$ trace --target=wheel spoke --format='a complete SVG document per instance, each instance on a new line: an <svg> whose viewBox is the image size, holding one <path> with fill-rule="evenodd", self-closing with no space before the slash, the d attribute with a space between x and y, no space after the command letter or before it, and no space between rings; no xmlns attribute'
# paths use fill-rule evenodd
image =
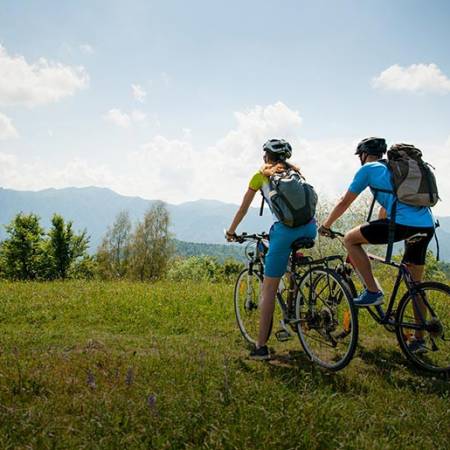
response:
<svg viewBox="0 0 450 450"><path fill-rule="evenodd" d="M445 284L434 282L427 282L417 286L420 295L411 295L407 293L400 302L396 319L398 324L397 337L401 348L407 358L417 365L425 369L437 372L450 372L450 341L444 337L450 332L450 288ZM417 340L424 342L423 347L417 351L417 345L414 345Z"/></svg>
<svg viewBox="0 0 450 450"><path fill-rule="evenodd" d="M314 268L304 276L300 284L300 292L309 294L305 297L314 300L303 303L297 299L296 308L296 316L302 318L302 323L298 325L298 334L303 347L313 361L329 369L336 370L343 368L352 358L356 345L358 328L357 323L357 317L351 297L340 277L337 273L324 267L325 268Z"/></svg>

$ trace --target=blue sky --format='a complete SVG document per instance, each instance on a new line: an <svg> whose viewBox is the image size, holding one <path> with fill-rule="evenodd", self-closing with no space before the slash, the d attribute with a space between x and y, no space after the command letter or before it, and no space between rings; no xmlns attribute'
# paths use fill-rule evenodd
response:
<svg viewBox="0 0 450 450"><path fill-rule="evenodd" d="M0 74L0 186L27 189L91 184L110 187L122 193L177 202L209 197L237 203L253 171L259 167L261 141L274 135L291 139L296 148L295 160L303 166L309 179L330 197L342 193L358 163L351 157L354 143L368 135L383 135L391 142L405 141L417 144L442 175L443 197L450 196L450 185L445 178L450 148L450 3L443 1L285 1L281 2L233 1L224 2L204 1L90 1L70 2L40 1L2 2L0 6ZM437 211L450 215L450 202L445 201ZM133 84L141 95L133 96Z"/></svg>

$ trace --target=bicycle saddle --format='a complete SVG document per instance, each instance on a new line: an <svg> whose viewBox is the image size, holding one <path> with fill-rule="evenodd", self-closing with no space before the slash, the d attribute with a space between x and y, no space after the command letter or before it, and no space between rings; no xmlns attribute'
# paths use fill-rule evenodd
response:
<svg viewBox="0 0 450 450"><path fill-rule="evenodd" d="M308 238L300 238L296 240L291 244L291 246L292 250L297 251L295 250L312 248L315 244L315 243L314 239Z"/></svg>

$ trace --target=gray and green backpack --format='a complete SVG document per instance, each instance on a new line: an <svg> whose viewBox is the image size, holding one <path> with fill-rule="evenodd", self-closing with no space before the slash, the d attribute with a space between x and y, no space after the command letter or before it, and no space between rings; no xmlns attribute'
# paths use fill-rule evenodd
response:
<svg viewBox="0 0 450 450"><path fill-rule="evenodd" d="M394 194L394 200L391 212L389 231L388 245L386 257L386 261L390 262L392 256L395 230L395 223L397 207L398 202L417 207L430 207L435 206L439 199L437 184L435 176L432 170L432 166L423 160L421 151L412 145L402 143L391 146L387 153L388 160L381 160L390 170L393 187L393 191L371 188L374 192L374 198L369 213L367 221L370 221L378 192L384 192ZM438 255L439 253L439 246L437 241Z"/></svg>
<svg viewBox="0 0 450 450"><path fill-rule="evenodd" d="M305 181L304 177L299 172L292 168L288 168L284 171L273 175L269 177L269 196L272 206L273 212L280 222L292 228L306 224L314 218L318 197L313 187ZM260 213L262 215L264 203L264 196Z"/></svg>
<svg viewBox="0 0 450 450"><path fill-rule="evenodd" d="M435 206L439 199L438 190L435 176L430 165L423 160L421 151L412 145L406 144L396 144L391 147L387 153L388 159L388 166L392 173L392 178L395 194L399 201L406 204L414 206L430 207Z"/></svg>

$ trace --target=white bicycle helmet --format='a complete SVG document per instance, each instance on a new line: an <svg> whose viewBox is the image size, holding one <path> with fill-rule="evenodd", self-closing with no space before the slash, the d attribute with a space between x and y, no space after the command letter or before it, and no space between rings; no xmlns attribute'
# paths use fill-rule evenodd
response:
<svg viewBox="0 0 450 450"><path fill-rule="evenodd" d="M286 160L284 159L289 159L292 155L292 148L290 144L286 141L282 139L269 139L263 146L263 151L276 155L281 159Z"/></svg>

